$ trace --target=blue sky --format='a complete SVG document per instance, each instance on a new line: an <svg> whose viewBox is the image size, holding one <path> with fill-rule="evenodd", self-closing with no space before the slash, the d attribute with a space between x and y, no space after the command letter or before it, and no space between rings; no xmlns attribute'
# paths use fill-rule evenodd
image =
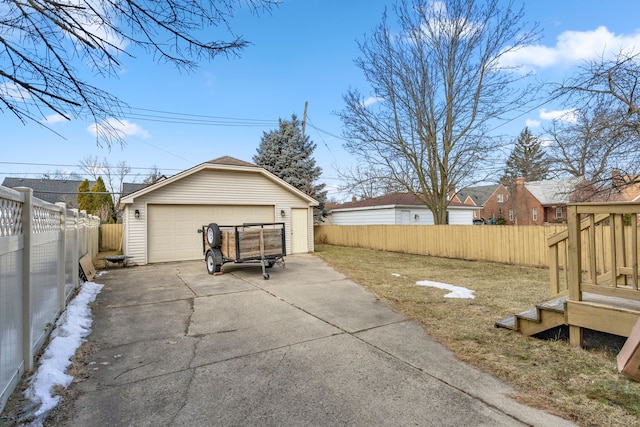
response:
<svg viewBox="0 0 640 427"><path fill-rule="evenodd" d="M227 155L251 162L263 133L276 129L278 118L289 119L293 113L302 118L305 102L308 102L308 124L306 132L317 146L314 156L332 196L342 199L349 197L332 192L338 182L336 169L355 166L355 160L342 149L341 123L334 113L343 108L342 95L352 87L368 94L368 86L353 61L359 55L356 40L360 40L380 22L385 6L391 8L392 0L285 0L272 13L256 16L243 9L231 23L233 30L253 43L237 58L221 58L209 63L204 63L193 73L180 72L170 65L156 63L141 54L135 59L125 59L119 78L105 79L96 77L95 84L113 93L131 106L135 114L125 119L123 130L127 135L125 147L97 148L89 121L51 122L47 124L56 133L32 123L24 126L9 113L0 114L2 153L0 157L0 181L7 176L37 177L43 173L57 170L81 172L75 165L89 156L105 158L113 165L123 160L138 173L145 175L149 167L156 166L167 176L208 160ZM523 50L514 61L531 68L542 78L559 81L568 76L580 62L608 51L616 51L622 46L640 48L640 4L635 0L530 0L525 3L526 20L539 23L543 36L537 45ZM544 105L502 127L500 131L515 138L526 124L535 132L552 118L560 107L556 105ZM170 123L174 117L206 120L208 125ZM131 176L129 182L143 178Z"/></svg>

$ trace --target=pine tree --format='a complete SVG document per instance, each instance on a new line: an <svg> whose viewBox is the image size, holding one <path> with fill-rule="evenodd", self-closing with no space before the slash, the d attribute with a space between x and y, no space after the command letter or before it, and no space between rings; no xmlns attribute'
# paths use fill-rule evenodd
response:
<svg viewBox="0 0 640 427"><path fill-rule="evenodd" d="M84 210L88 212L92 212L93 196L90 192L90 187L88 179L84 179L80 184L78 190L77 200L78 204L78 210Z"/></svg>
<svg viewBox="0 0 640 427"><path fill-rule="evenodd" d="M325 185L316 183L323 170L318 166L312 155L316 147L315 143L311 142L308 136L302 137L301 125L296 116L292 115L291 121L279 119L279 129L263 133L260 145L257 150L257 154L252 157L255 164L264 168L298 189L317 200L320 204L314 215L316 222L321 222L327 193L324 189Z"/></svg>
<svg viewBox="0 0 640 427"><path fill-rule="evenodd" d="M542 145L540 139L533 135L526 126L518 137L515 146L506 163L506 168L503 176L500 181L503 184L512 187L515 183L516 179L520 177L525 179L525 181L538 181L547 178L549 171L549 161L546 155L542 149Z"/></svg>

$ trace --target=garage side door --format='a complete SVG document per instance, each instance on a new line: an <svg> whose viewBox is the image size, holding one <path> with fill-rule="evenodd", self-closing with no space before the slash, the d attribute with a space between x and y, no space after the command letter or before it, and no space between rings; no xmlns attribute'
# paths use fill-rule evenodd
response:
<svg viewBox="0 0 640 427"><path fill-rule="evenodd" d="M292 246L291 253L305 253L309 252L308 243L308 209L292 209L291 238Z"/></svg>
<svg viewBox="0 0 640 427"><path fill-rule="evenodd" d="M203 259L202 248L202 235L196 232L200 227L214 221L221 225L238 225L248 222L274 222L274 207L270 206L190 205L148 205L147 242L148 263Z"/></svg>

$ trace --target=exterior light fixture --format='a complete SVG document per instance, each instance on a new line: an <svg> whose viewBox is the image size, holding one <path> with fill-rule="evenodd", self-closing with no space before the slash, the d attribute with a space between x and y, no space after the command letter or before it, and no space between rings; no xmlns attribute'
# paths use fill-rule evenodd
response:
<svg viewBox="0 0 640 427"><path fill-rule="evenodd" d="M134 213L136 219L139 219L140 215L140 212L137 208Z"/></svg>
<svg viewBox="0 0 640 427"><path fill-rule="evenodd" d="M285 211L283 210L280 211L280 216L284 218L285 216Z"/></svg>

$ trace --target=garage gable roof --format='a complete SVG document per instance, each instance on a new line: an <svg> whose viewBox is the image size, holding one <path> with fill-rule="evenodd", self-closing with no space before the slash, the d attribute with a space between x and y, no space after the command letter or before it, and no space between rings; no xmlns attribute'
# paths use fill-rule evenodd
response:
<svg viewBox="0 0 640 427"><path fill-rule="evenodd" d="M253 164L228 156L224 156L200 164L176 174L170 177L150 185L135 192L122 197L120 203L124 205L133 203L135 199L139 197L164 187L203 170L238 171L236 172L257 173L272 181L283 188L308 202L312 206L318 206L319 202L295 187L263 168Z"/></svg>

